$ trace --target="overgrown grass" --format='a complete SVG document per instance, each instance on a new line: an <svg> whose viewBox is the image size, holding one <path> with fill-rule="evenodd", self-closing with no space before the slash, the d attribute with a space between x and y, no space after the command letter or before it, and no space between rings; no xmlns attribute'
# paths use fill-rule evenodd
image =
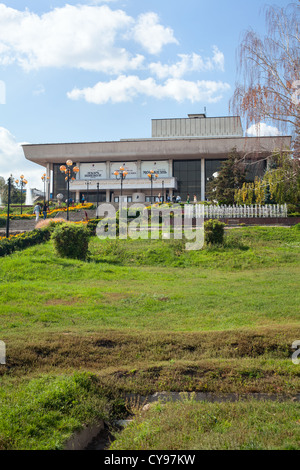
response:
<svg viewBox="0 0 300 470"><path fill-rule="evenodd" d="M175 403L157 403L152 405L147 412L139 412L132 422L120 433L115 434L116 440L110 445L110 450L186 450L299 450L300 434L299 418L300 414L300 404L290 402L286 403L249 401L250 402L224 403L216 403L198 402L186 399Z"/></svg>
<svg viewBox="0 0 300 470"><path fill-rule="evenodd" d="M16 386L14 381L6 381L5 386L0 388L0 398L1 402L0 413L0 450L58 450L63 448L67 440L77 431L81 430L84 426L94 424L104 419L108 420L117 415L120 404L116 401L109 402L103 391L92 376L84 373L75 373L74 375L46 376L23 381Z"/></svg>
<svg viewBox="0 0 300 470"><path fill-rule="evenodd" d="M120 397L125 393L151 394L157 391L197 391L217 393L260 393L294 395L299 389L300 368L291 361L291 343L300 338L298 281L299 275L300 231L295 228L274 227L264 228L253 227L227 230L225 245L196 252L185 252L184 241L169 240L101 241L96 238L91 239L89 261L57 258L51 241L0 259L0 339L6 342L7 364L0 367L4 408L9 417L19 399L14 400L12 384L21 386L28 399L24 398L25 407L20 409L20 416L41 416L47 411L34 401L29 407L29 396L40 383L55 384L59 373L65 384L73 383L72 375L78 371L96 374L101 388L115 391ZM52 446L59 448L68 432L85 422L85 410L77 406L73 409L67 407L54 422ZM14 426L9 439L4 427L0 433L0 445L5 448L22 446L28 436ZM82 392L93 416L97 402L91 388L87 396ZM32 440L27 440L33 448L48 439L34 430ZM33 379L32 389L22 381ZM71 417L72 426L67 423L67 415ZM6 423L3 410L1 421Z"/></svg>
<svg viewBox="0 0 300 470"><path fill-rule="evenodd" d="M246 227L227 230L224 245L207 247L203 250L197 251L185 251L186 240L129 240L100 240L96 238L92 240L90 248L92 261L128 265L147 265L181 267L191 267L196 266L202 268L219 269L227 271L279 266L286 264L299 264L300 246L300 238L299 231L295 226L290 228L282 227Z"/></svg>

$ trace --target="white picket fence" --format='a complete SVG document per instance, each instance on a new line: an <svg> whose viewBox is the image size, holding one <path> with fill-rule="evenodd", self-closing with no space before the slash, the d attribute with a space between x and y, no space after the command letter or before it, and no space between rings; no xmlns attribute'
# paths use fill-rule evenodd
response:
<svg viewBox="0 0 300 470"><path fill-rule="evenodd" d="M281 205L277 204L257 205L234 205L230 206L224 205L214 205L192 204L185 204L185 213L187 217L202 217L211 219L218 218L276 218L281 217L279 218L287 217L287 204Z"/></svg>

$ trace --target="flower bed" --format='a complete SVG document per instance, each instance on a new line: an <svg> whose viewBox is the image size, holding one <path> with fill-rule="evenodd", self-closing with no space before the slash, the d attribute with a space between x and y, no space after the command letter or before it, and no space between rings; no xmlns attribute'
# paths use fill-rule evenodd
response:
<svg viewBox="0 0 300 470"><path fill-rule="evenodd" d="M45 242L49 240L52 229L49 227L41 229L36 229L32 231L28 232L21 233L16 235L12 235L8 238L4 237L0 237L0 256L9 255L15 251L24 249L31 246Z"/></svg>
<svg viewBox="0 0 300 470"><path fill-rule="evenodd" d="M35 218L35 214L31 213L33 214L10 214L9 218L11 219L9 220L31 220ZM84 204L78 204L75 206L70 206L69 208L69 212L72 211L78 211L84 209L90 209L94 206L93 205L92 203L88 203ZM47 212L47 218L52 218L56 216L56 215L60 213L67 212L67 207L63 207L59 208L56 208ZM7 214L1 214L0 216L0 220L6 220L7 216Z"/></svg>

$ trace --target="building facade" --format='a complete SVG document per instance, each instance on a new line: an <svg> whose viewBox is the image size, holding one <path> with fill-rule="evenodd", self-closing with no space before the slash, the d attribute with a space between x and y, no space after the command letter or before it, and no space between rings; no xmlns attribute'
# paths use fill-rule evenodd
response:
<svg viewBox="0 0 300 470"><path fill-rule="evenodd" d="M222 163L234 148L240 154L242 163L246 166L249 181L257 175L261 175L265 168L267 158L276 150L289 149L291 142L291 136L257 137L244 137L240 117L208 117L204 114L190 114L186 119L152 119L152 134L151 138L101 142L89 142L22 145L26 159L45 167L51 183L48 189L47 199L51 194L54 200L59 193L67 198L65 176L59 169L69 159L80 168L76 178L70 185L71 198L79 202L84 194L87 202L118 202L121 196L129 202L149 202L179 195L184 202L189 194L191 201L195 195L198 201L206 199L207 183L220 168ZM121 184L114 173L122 166L128 174ZM158 176L152 183L147 175L152 169Z"/></svg>

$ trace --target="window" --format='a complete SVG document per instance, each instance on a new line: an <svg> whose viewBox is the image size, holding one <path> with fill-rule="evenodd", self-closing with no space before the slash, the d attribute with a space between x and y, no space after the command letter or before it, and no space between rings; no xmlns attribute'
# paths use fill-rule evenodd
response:
<svg viewBox="0 0 300 470"><path fill-rule="evenodd" d="M199 201L201 196L201 159L197 160L178 160L173 162L173 174L177 179L177 191L173 191L175 195L180 195L182 202L185 202L189 193L190 200L193 200L193 196L196 195Z"/></svg>

